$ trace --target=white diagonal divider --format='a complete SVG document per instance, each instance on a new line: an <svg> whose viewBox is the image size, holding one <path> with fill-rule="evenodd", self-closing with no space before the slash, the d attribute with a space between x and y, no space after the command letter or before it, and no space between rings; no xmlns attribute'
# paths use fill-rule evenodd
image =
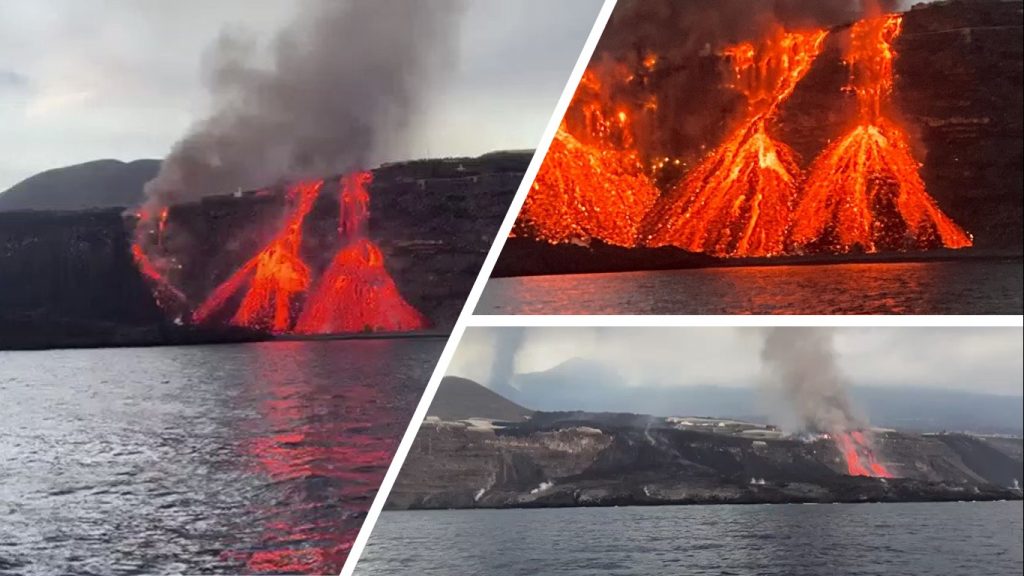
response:
<svg viewBox="0 0 1024 576"><path fill-rule="evenodd" d="M528 193L592 55L609 19L617 0L605 0L578 59L520 184L494 242L484 262L409 424L351 549L341 572L341 576L352 576L359 560L417 434L457 347L464 333L468 321L476 307L483 290Z"/></svg>

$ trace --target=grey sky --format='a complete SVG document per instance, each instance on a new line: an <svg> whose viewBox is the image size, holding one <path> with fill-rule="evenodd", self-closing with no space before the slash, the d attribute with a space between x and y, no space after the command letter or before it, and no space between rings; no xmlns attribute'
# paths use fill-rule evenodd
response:
<svg viewBox="0 0 1024 576"><path fill-rule="evenodd" d="M202 83L203 54L223 28L243 30L264 41L301 9L307 0L177 0L0 0L0 124L6 129L0 151L0 191L41 170L101 158L162 158L193 121L203 116L208 106ZM427 97L427 113L422 115L397 158L476 154L501 148L530 148L536 146L595 19L603 0L519 0L515 2L468 0L460 38L461 54L447 87Z"/></svg>
<svg viewBox="0 0 1024 576"><path fill-rule="evenodd" d="M753 386L759 381L761 340L759 328L704 328L529 328L515 360L516 373L543 371L573 357L597 360L615 370L632 384L668 386L710 385L731 386ZM851 384L878 386L920 386L1021 396L1024 367L1024 331L1020 328L836 328L835 343L841 369ZM487 383L494 354L494 331L501 328L470 328L461 342L447 373Z"/></svg>

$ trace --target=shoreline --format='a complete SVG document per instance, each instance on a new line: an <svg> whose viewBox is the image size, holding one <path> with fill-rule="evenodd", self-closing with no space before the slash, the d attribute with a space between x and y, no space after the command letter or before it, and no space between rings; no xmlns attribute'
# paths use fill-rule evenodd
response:
<svg viewBox="0 0 1024 576"><path fill-rule="evenodd" d="M706 507L735 506L844 505L879 504L952 504L961 503L1024 502L1024 498L1019 495L1015 497L1001 497L962 499L947 498L935 499L904 499L830 500L826 501L804 500L776 501L695 501L608 503L591 503L556 505L483 506L465 507L421 507L395 508L385 505L383 512L396 513L415 513L445 511L458 512L489 511L520 511L609 508L648 508L687 507L702 506Z"/></svg>
<svg viewBox="0 0 1024 576"><path fill-rule="evenodd" d="M35 345L31 343L21 346L0 346L0 352L23 352L57 350L170 347L181 346L205 346L283 342L349 341L370 340L430 340L447 339L451 331L437 330L422 330L411 332L370 332L318 334L314 335L284 334L279 335L247 332L226 334L210 333L188 333L181 337L173 337L161 340L111 341L60 342L53 345Z"/></svg>
<svg viewBox="0 0 1024 576"><path fill-rule="evenodd" d="M904 264L908 263L1024 261L1024 254L1018 249L986 249L970 248L959 250L945 249L916 252L890 252L869 254L813 255L767 257L723 258L688 252L674 247L648 248L623 248L596 241L589 246L566 244L555 245L527 238L511 238L505 243L490 279L593 274L734 268L754 268L872 264Z"/></svg>

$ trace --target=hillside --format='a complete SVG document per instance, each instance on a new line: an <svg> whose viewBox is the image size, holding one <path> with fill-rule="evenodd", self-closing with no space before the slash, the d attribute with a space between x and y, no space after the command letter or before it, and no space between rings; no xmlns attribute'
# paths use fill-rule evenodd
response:
<svg viewBox="0 0 1024 576"><path fill-rule="evenodd" d="M526 420L532 412L471 380L450 376L443 379L428 411L428 415L449 421L466 420L473 418L480 418L498 421L515 422Z"/></svg>
<svg viewBox="0 0 1024 576"><path fill-rule="evenodd" d="M126 163L116 160L104 159L49 170L30 177L0 193L0 211L33 210L67 211L97 208L126 207L138 204L143 194L143 186L158 173L160 160L143 159Z"/></svg>
<svg viewBox="0 0 1024 576"><path fill-rule="evenodd" d="M867 502L1020 499L1021 439L963 434L930 434L877 430L873 433L876 455L894 477L882 479L848 475L845 460L832 440L826 437L792 437L758 424L712 418L658 418L639 414L578 412L537 412L524 422L488 426L477 423L425 420L386 505L393 509L497 508L734 503Z"/></svg>

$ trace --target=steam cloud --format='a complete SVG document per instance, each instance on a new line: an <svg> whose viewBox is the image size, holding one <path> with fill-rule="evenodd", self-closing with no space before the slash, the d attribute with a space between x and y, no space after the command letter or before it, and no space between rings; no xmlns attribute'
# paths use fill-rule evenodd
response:
<svg viewBox="0 0 1024 576"><path fill-rule="evenodd" d="M863 427L863 419L857 416L852 407L846 392L846 383L837 364L833 343L833 331L823 328L769 328L765 335L761 356L767 384L780 391L789 408L799 420L803 429L821 432L835 433Z"/></svg>
<svg viewBox="0 0 1024 576"><path fill-rule="evenodd" d="M156 178L146 185L147 204L162 206L213 194L220 194L314 176L323 176L362 168L407 127L421 99L455 57L456 27L463 11L461 0L410 1L406 0L316 0L274 40L272 65L263 69L254 65L252 43L224 34L213 50L207 80L214 110L175 145Z"/></svg>

